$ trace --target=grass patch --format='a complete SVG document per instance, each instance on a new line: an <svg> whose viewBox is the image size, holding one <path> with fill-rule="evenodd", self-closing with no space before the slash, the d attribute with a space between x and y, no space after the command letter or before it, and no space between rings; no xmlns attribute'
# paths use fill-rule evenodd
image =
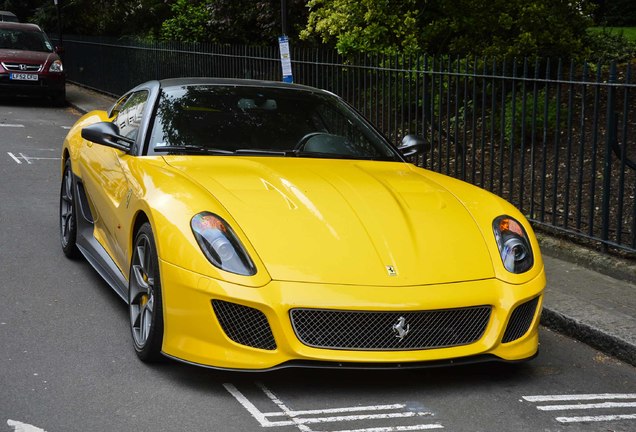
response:
<svg viewBox="0 0 636 432"><path fill-rule="evenodd" d="M627 39L632 42L636 42L636 27L590 27L589 31L593 33L600 34L606 32L613 35L623 35Z"/></svg>

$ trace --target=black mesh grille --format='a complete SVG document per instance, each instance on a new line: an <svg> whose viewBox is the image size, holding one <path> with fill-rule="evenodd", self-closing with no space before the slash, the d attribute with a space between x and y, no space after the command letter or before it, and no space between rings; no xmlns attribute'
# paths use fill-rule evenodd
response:
<svg viewBox="0 0 636 432"><path fill-rule="evenodd" d="M230 339L240 344L267 350L272 350L276 349L276 344L267 319L265 315L259 310L249 307L229 302L218 300L213 300L212 305L218 320L223 330Z"/></svg>
<svg viewBox="0 0 636 432"><path fill-rule="evenodd" d="M357 350L414 350L456 346L469 344L478 340L483 334L488 323L491 311L491 306L478 306L466 308L428 311L396 312L347 311L308 309L294 309L290 311L293 328L300 341L309 346L321 348ZM403 337L399 337L404 331L408 331Z"/></svg>
<svg viewBox="0 0 636 432"><path fill-rule="evenodd" d="M523 336L528 330L531 324L535 314L539 298L539 296L519 306L513 311L502 340L503 343L511 342Z"/></svg>

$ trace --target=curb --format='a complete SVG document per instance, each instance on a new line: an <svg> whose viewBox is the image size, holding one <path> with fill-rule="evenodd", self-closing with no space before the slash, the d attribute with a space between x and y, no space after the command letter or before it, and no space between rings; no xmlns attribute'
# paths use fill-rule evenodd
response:
<svg viewBox="0 0 636 432"><path fill-rule="evenodd" d="M535 234L540 245L541 250L543 254L582 266L615 279L633 283L636 287L636 260L598 252L595 250L578 245L572 241L553 236L547 233L541 232L535 230Z"/></svg>
<svg viewBox="0 0 636 432"><path fill-rule="evenodd" d="M636 346L626 341L586 324L562 314L544 306L541 317L540 324L559 333L573 338L577 340L631 365L636 367Z"/></svg>

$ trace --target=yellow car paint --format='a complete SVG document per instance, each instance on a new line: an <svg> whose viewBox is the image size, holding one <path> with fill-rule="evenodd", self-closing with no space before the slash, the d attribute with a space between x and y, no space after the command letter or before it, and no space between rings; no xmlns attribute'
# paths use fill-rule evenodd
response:
<svg viewBox="0 0 636 432"><path fill-rule="evenodd" d="M329 159L246 156L131 156L110 147L98 148L100 164L84 159L86 151L100 147L79 137L82 126L109 119L104 111L85 115L73 128L64 143L63 156L71 159L74 174L83 180L95 202L90 204L96 215L95 236L127 278L137 217L145 217L152 227L159 257L164 307L163 353L186 362L223 368L268 369L293 360L372 363L403 363L444 360L487 354L506 360L527 359L536 353L545 274L538 243L528 221L511 204L470 184L404 163ZM409 351L350 351L308 347L297 339L289 319L290 308L307 308L370 311L413 311L457 308L489 304L493 310L485 333L477 342L461 346ZM215 268L203 254L189 227L192 217L203 210L215 213L229 223L255 264L257 272L253 277L234 274ZM227 337L217 321L210 302L216 298L259 309L267 317L278 347L270 351L237 344ZM534 267L522 274L513 274L504 269L493 233L492 221L499 215L508 215L521 222L529 237L534 255ZM538 296L539 300L529 332L511 343L500 342L513 309L519 305ZM96 212L108 201L113 213Z"/></svg>

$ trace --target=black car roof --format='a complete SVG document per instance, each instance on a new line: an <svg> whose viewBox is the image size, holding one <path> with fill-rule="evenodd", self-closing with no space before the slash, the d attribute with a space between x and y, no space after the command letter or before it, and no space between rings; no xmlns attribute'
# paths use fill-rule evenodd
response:
<svg viewBox="0 0 636 432"><path fill-rule="evenodd" d="M275 81L244 79L221 78L203 77L189 77L185 78L176 78L166 79L159 81L161 88L178 87L190 85L216 85L229 86L252 87L268 88L287 89L291 89L299 91L307 91L317 93L332 93L312 87L298 84L293 84Z"/></svg>

